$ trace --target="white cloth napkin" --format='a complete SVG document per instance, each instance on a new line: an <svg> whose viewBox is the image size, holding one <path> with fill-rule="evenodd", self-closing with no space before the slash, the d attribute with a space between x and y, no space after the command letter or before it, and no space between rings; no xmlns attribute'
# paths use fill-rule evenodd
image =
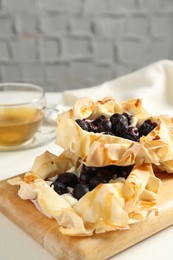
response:
<svg viewBox="0 0 173 260"><path fill-rule="evenodd" d="M104 83L98 86L87 88L82 89L68 90L63 92L63 98L66 105L73 105L76 100L84 96L88 96L95 100L101 99L106 96L112 96L118 101L126 100L133 98L143 98L144 106L153 114L159 114L157 113L165 114L169 114L173 116L173 61L167 60L161 60L130 74L126 75L110 81Z"/></svg>

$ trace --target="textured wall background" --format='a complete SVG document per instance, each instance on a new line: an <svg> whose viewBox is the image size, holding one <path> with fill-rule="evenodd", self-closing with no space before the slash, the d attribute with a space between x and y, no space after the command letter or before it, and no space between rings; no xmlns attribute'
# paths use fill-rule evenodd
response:
<svg viewBox="0 0 173 260"><path fill-rule="evenodd" d="M160 59L173 59L173 0L0 0L0 82L18 81L31 82L40 85L49 91L86 87L99 84L105 81L130 72Z"/></svg>

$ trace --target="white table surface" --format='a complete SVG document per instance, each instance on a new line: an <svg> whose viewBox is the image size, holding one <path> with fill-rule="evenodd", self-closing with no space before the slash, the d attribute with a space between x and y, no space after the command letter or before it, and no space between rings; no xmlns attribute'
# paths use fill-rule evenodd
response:
<svg viewBox="0 0 173 260"><path fill-rule="evenodd" d="M55 260L55 258L51 255L41 246L25 233L18 227L1 214L0 217L0 260ZM151 260L155 259L160 260L166 259L167 260L173 260L173 248L172 244L173 238L173 226L168 228L145 240L139 243L119 254L111 258L115 260L145 260ZM41 147L23 151L13 152L0 152L0 179L5 179L14 176L19 173L29 170L36 156L40 155L42 153L47 150L51 151L55 151L56 154L60 153L60 148L53 143L49 144ZM53 105L58 104L60 97L59 93L49 93L45 96L47 96L48 104Z"/></svg>

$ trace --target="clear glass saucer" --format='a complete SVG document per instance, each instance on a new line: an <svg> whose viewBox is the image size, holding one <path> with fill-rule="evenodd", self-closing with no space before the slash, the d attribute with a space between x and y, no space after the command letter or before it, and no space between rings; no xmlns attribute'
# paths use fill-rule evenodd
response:
<svg viewBox="0 0 173 260"><path fill-rule="evenodd" d="M37 131L33 138L29 140L24 143L19 145L9 146L1 146L0 144L0 152L4 152L17 151L31 149L35 148L40 147L53 142L56 138L56 128L48 125L42 125L41 129Z"/></svg>

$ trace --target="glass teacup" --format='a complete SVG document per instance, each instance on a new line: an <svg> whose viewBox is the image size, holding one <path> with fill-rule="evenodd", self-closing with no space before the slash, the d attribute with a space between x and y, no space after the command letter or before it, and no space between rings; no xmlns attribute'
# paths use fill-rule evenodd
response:
<svg viewBox="0 0 173 260"><path fill-rule="evenodd" d="M0 86L0 147L10 147L19 146L31 141L34 136L38 130L43 121L45 114L46 103L44 90L41 87L30 84L20 83L2 83Z"/></svg>

